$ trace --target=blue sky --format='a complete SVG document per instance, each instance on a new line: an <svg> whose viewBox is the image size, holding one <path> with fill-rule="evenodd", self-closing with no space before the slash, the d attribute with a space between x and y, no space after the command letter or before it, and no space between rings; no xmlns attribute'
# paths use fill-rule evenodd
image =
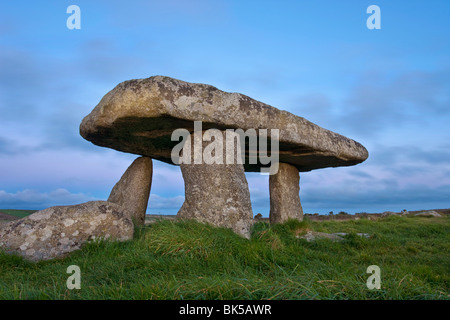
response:
<svg viewBox="0 0 450 320"><path fill-rule="evenodd" d="M49 206L74 204L96 199L106 199L113 186L136 156L95 146L79 136L79 124L109 90L124 80L164 75L191 82L207 83L226 91L238 92L303 117L321 126L361 142L369 151L369 160L353 167L323 169L301 174L300 195L305 212L375 212L450 207L450 23L450 2L445 0L423 1L208 1L204 0L134 1L18 1L0 3L0 208L42 209ZM184 187L179 168L155 161L149 213L176 213L183 201ZM255 214L260 212L267 216L269 202L268 177L253 173L247 175ZM68 30L66 8L74 3L81 8L81 30ZM368 30L366 8L373 3L381 8L381 30Z"/></svg>

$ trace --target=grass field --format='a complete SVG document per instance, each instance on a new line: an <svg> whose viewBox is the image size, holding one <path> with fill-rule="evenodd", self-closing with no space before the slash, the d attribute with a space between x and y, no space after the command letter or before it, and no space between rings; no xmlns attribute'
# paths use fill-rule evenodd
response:
<svg viewBox="0 0 450 320"><path fill-rule="evenodd" d="M36 210L25 210L7 209L0 209L0 213L2 213L22 218L36 212Z"/></svg>
<svg viewBox="0 0 450 320"><path fill-rule="evenodd" d="M393 216L375 221L366 219L343 221L292 221L271 227L266 222L259 222L254 227L251 240L243 239L227 229L213 227L191 221L161 221L136 229L135 240L126 242L103 242L91 243L64 259L37 263L28 262L19 257L0 253L0 299L445 299L449 300L450 270L450 216L436 218ZM326 239L309 242L294 236L307 230L327 232L345 232L350 233L343 242L334 242ZM378 265L381 270L381 290L369 290L366 285L367 277L366 268L371 265ZM66 281L69 276L66 272L69 265L78 265L81 270L81 290L67 290ZM373 236L369 239L358 237L357 232L368 233Z"/></svg>

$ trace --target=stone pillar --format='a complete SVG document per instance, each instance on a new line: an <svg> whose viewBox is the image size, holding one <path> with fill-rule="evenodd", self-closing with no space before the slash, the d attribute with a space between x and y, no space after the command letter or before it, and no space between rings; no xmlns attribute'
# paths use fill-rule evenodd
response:
<svg viewBox="0 0 450 320"><path fill-rule="evenodd" d="M270 204L270 214L269 219L271 224L284 222L290 219L297 219L301 221L303 218L303 212L300 200L299 193L300 189L299 184L300 180L299 171L292 165L285 163L279 163L279 168L277 173L269 176Z"/></svg>
<svg viewBox="0 0 450 320"><path fill-rule="evenodd" d="M194 219L201 222L209 223L215 226L230 228L237 233L249 239L253 216L250 199L250 195L243 165L236 163L236 145L227 152L233 152L234 164L229 164L226 155L226 135L238 135L231 132L226 133L215 129L215 139L211 142L202 141L200 132L194 133L188 136L189 146L186 142L184 147L191 150L189 163L181 163L180 165L185 185L185 202L176 217L184 219ZM216 144L215 151L210 153L218 156L223 150L222 163L205 163L205 159L199 164L194 163L194 156L197 157L204 150L212 150L213 143L223 140L223 144ZM183 153L188 150L183 149ZM208 149L204 148L209 145Z"/></svg>
<svg viewBox="0 0 450 320"><path fill-rule="evenodd" d="M143 225L145 221L145 217L150 193L152 178L152 159L148 157L139 157L132 163L113 188L108 199L109 202L115 203L121 206L129 212L131 217L137 225Z"/></svg>

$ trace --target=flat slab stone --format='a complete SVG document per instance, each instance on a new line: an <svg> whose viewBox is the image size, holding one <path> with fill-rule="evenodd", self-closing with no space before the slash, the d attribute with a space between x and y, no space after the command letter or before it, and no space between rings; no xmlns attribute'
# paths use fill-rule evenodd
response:
<svg viewBox="0 0 450 320"><path fill-rule="evenodd" d="M369 153L360 143L318 126L303 118L258 101L239 93L230 93L222 91L210 85L190 83L163 76L156 76L145 79L130 80L121 83L103 97L99 103L89 115L84 118L80 126L80 134L86 139L97 145L135 154L146 156L172 164L171 151L178 141L171 141L172 132L179 128L185 128L192 133L194 129L194 121L202 121L204 130L215 128L220 130L231 129L267 129L270 138L270 129L279 129L279 161L293 165L300 171L308 171L319 168L355 165L367 159ZM245 171L258 171L260 166L248 165L246 160Z"/></svg>
<svg viewBox="0 0 450 320"><path fill-rule="evenodd" d="M427 211L416 213L415 216L420 216L437 217L441 217L442 215L435 211L431 210L432 211Z"/></svg>
<svg viewBox="0 0 450 320"><path fill-rule="evenodd" d="M340 233L342 232L334 233L328 233L312 231L306 231L308 232L304 235L300 236L295 236L299 239L304 239L308 241L309 242L314 241L318 239L329 239L333 241L343 241L348 234L349 233ZM358 236L364 238L371 238L371 235L366 233L357 233Z"/></svg>
<svg viewBox="0 0 450 320"><path fill-rule="evenodd" d="M24 218L0 226L0 249L10 253L16 253L31 261L38 261L64 257L71 252L79 249L87 242L100 238L121 241L133 239L134 227L132 221L125 209L114 203L103 201L92 201L86 203L70 206L57 206L38 211Z"/></svg>

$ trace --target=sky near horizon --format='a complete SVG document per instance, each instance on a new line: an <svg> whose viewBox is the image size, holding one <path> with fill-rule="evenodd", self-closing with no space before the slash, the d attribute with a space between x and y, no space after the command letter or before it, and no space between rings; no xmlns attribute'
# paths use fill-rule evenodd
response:
<svg viewBox="0 0 450 320"><path fill-rule="evenodd" d="M79 124L107 92L124 80L163 75L190 82L210 84L224 91L238 92L303 117L321 126L362 143L369 151L369 159L357 166L323 169L301 174L300 195L304 212L323 213L345 211L351 213L450 208L450 0L425 1L251 1L172 0L166 1L18 1L0 2L0 209L42 209L50 206L75 204L97 199L106 200L112 188L136 156L93 145L79 136ZM154 160L153 179L148 213L175 214L184 202L184 187L180 168ZM247 173L254 214L260 212L267 217L269 210L268 176ZM369 30L366 25L368 7L374 4L381 8L381 29ZM69 30L65 23L70 16L65 9L74 4L81 8L81 29Z"/></svg>

